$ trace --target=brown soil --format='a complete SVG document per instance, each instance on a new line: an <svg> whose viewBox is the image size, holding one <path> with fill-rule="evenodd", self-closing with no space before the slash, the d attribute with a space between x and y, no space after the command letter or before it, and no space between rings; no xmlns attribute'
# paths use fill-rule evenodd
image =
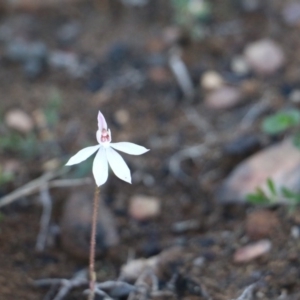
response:
<svg viewBox="0 0 300 300"><path fill-rule="evenodd" d="M101 109L110 125L115 141L128 140L151 148L151 152L139 157L125 157L132 170L140 170L145 176L132 185L127 185L112 175L102 190L102 195L115 216L120 237L120 246L109 255L104 255L97 260L98 281L117 280L121 265L125 264L129 253L135 253L136 258L149 257L176 246L183 247L182 255L170 262L166 261L160 268L159 286L163 290L174 274L179 278L175 283L174 296L165 299L203 299L224 300L237 299L251 283L257 284L252 299L300 299L300 241L291 235L291 228L299 226L299 208L292 212L282 207L272 208L280 223L268 236L272 243L271 251L255 260L239 264L233 262L233 255L237 249L250 242L245 228L247 214L257 208L247 205L222 205L214 196L219 183L237 163L253 152L246 151L238 155L230 155L223 151L229 141L227 137L232 134L246 112L254 105L256 100L268 89L275 97L269 110L274 110L285 105L284 86L296 85L293 75L294 69L293 60L297 61L297 51L291 53L291 45L299 45L298 30L277 25L275 37L290 55L283 71L268 78L253 77L257 88L247 101L234 109L217 111L207 109L203 103L201 94L191 103L184 100L182 94L169 70L156 82L149 80L149 69L145 62L152 50L165 58L167 51L153 45L162 42L162 32L170 23L168 14L139 10L123 9L85 3L65 8L56 8L50 11L2 13L2 22L20 30L26 36L26 29L17 26L19 18L32 18L35 22L33 35L46 43L50 50L58 48L55 33L61 24L67 21L77 21L82 27L79 37L66 48L75 53L105 63L105 57L115 43L121 42L129 49L115 66L113 62L108 62L103 77L104 83L141 64L139 76L146 76L141 85L118 87L108 96L101 89L94 93L88 88L91 79L87 77L76 79L65 72L49 68L34 80L28 80L22 71L22 64L7 62L4 58L0 69L1 97L0 107L2 116L10 107L18 107L30 114L37 109L46 107L54 88L59 91L62 99L58 123L50 129L56 142L47 147L39 132L43 151L34 156L24 158L18 153L1 152L1 164L12 157L21 163L16 181L1 188L2 196L44 173L43 163L54 158L64 161L84 145L93 145L94 141L96 111ZM78 271L86 267L88 263L79 261L65 253L60 244L59 237L40 254L34 250L39 227L41 208L35 195L21 199L1 209L0 234L0 300L22 299L27 300L43 299L48 290L34 287L33 280L45 278L70 278ZM222 27L226 22L237 18L242 21L242 33L222 36L215 34L201 42L191 42L184 46L184 55L197 85L202 71L209 68L220 70L227 64L230 57L237 54L247 43L255 39L271 35L269 21L265 19L263 10L243 15L233 7L212 20L212 28ZM161 213L156 219L142 223L133 220L127 213L129 199L135 194L143 194L160 198L162 203ZM201 144L207 134L217 134L218 141L205 156L186 159L180 164L184 173L173 174L169 167L170 158L184 147ZM69 193L67 189L52 192L55 205L53 224L58 222L62 203ZM182 233L172 232L174 223L191 219L199 221L199 227ZM205 130L186 117L186 109L193 109L210 126ZM123 125L117 121L116 111L126 110L131 120ZM67 296L66 300L83 299L82 290L77 289ZM255 120L249 131L251 135L261 136L259 129L259 120ZM264 136L258 149L271 142ZM0 55L5 54L5 44L0 44ZM220 1L214 1L218 10ZM57 155L55 144L60 149Z"/></svg>

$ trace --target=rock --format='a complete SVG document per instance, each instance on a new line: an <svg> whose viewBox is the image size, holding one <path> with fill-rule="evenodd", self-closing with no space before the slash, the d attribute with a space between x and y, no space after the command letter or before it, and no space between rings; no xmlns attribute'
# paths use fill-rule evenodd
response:
<svg viewBox="0 0 300 300"><path fill-rule="evenodd" d="M38 60L42 62L45 62L47 57L48 51L46 46L43 42L39 41L29 42L22 39L13 39L6 45L5 56L8 59L15 62L21 62L26 63L27 61L34 60Z"/></svg>
<svg viewBox="0 0 300 300"><path fill-rule="evenodd" d="M274 231L280 224L278 219L275 213L268 210L258 210L252 212L247 215L246 222L246 232L248 236L252 239L257 240L264 238L270 237L271 235Z"/></svg>
<svg viewBox="0 0 300 300"><path fill-rule="evenodd" d="M244 76L248 74L250 70L247 62L243 56L234 56L231 62L231 70L236 74L240 76Z"/></svg>
<svg viewBox="0 0 300 300"><path fill-rule="evenodd" d="M291 233L290 231L291 236L295 239L299 239L300 237L300 230L299 226L292 226L291 229Z"/></svg>
<svg viewBox="0 0 300 300"><path fill-rule="evenodd" d="M295 147L290 139L287 139L280 143L269 147L253 155L238 165L226 179L225 179L217 193L218 199L222 202L244 202L249 194L255 192L258 187L262 188L266 194L269 194L269 190L267 187L267 179L271 178L277 188L285 187L294 192L300 192L300 157L299 150Z"/></svg>
<svg viewBox="0 0 300 300"><path fill-rule="evenodd" d="M139 276L146 270L148 269L153 270L155 270L157 265L158 260L158 256L156 256L146 259L143 258L139 259L131 260L121 267L121 273L120 277L124 280L129 281L129 282L136 281Z"/></svg>
<svg viewBox="0 0 300 300"><path fill-rule="evenodd" d="M81 28L80 24L78 22L74 21L72 21L61 26L58 30L56 35L59 43L64 46L72 43L75 42L79 35Z"/></svg>
<svg viewBox="0 0 300 300"><path fill-rule="evenodd" d="M283 66L285 58L282 48L278 44L273 41L269 39L263 39L256 42L249 44L244 51L244 55L247 62L252 70L258 74L263 75L270 75L277 71L277 70Z"/></svg>
<svg viewBox="0 0 300 300"><path fill-rule="evenodd" d="M156 217L160 214L161 210L160 200L158 198L141 195L136 195L130 199L129 209L129 213L131 217L139 221L144 221Z"/></svg>
<svg viewBox="0 0 300 300"><path fill-rule="evenodd" d="M48 58L48 65L52 68L57 69L61 69L65 70L68 74L70 76L74 78L79 78L91 73L92 69L95 67L95 63L92 59L86 58L79 58L78 55L72 52L66 51L55 50L55 51L50 52Z"/></svg>
<svg viewBox="0 0 300 300"><path fill-rule="evenodd" d="M41 75L45 69L45 63L39 60L35 59L29 59L31 60L27 60L23 67L24 72L27 78L31 79L35 79Z"/></svg>
<svg viewBox="0 0 300 300"><path fill-rule="evenodd" d="M120 109L116 111L114 115L114 118L117 123L121 125L124 125L128 123L130 119L130 116L128 111L124 109Z"/></svg>
<svg viewBox="0 0 300 300"><path fill-rule="evenodd" d="M234 253L234 257L233 259L235 263L246 263L255 259L261 256L262 256L270 251L272 246L271 242L268 240L261 240L259 241L240 248Z"/></svg>
<svg viewBox="0 0 300 300"><path fill-rule="evenodd" d="M289 100L294 103L299 104L300 102L300 89L296 89L292 90L289 96Z"/></svg>
<svg viewBox="0 0 300 300"><path fill-rule="evenodd" d="M218 73L214 71L208 71L204 73L201 78L201 87L206 90L214 90L220 88L224 85L224 81L221 75Z"/></svg>
<svg viewBox="0 0 300 300"><path fill-rule="evenodd" d="M5 122L7 126L23 133L27 133L33 130L34 124L32 118L26 113L23 110L19 109L15 109L8 111L5 115Z"/></svg>
<svg viewBox="0 0 300 300"><path fill-rule="evenodd" d="M52 158L54 159L47 160L47 161L43 163L42 168L43 170L47 172L52 171L58 170L59 169L61 165L61 161L57 158Z"/></svg>
<svg viewBox="0 0 300 300"><path fill-rule="evenodd" d="M204 100L207 107L214 109L225 109L233 107L242 102L242 95L241 91L237 88L228 86L224 86L217 89L211 92L206 96Z"/></svg>
<svg viewBox="0 0 300 300"><path fill-rule="evenodd" d="M80 189L74 190L66 202L63 211L60 222L61 230L61 243L64 250L73 256L79 259L88 259L89 255L92 212L93 196L88 189ZM96 255L98 256L102 254L107 250L115 246L119 243L119 238L113 216L110 211L101 200L101 195L99 205L97 226L96 247Z"/></svg>
<svg viewBox="0 0 300 300"><path fill-rule="evenodd" d="M291 2L287 2L284 8L283 7L282 15L283 19L287 25L292 26L296 26L300 25L300 3L297 1L293 1Z"/></svg>
<svg viewBox="0 0 300 300"><path fill-rule="evenodd" d="M48 61L49 66L54 68L70 70L70 71L76 68L78 64L78 57L75 53L66 51L56 50L51 52L50 52L49 56Z"/></svg>
<svg viewBox="0 0 300 300"><path fill-rule="evenodd" d="M172 226L172 231L175 233L182 233L180 234L190 231L195 231L200 229L201 225L200 221L195 219L190 219L192 220L188 220L174 223Z"/></svg>

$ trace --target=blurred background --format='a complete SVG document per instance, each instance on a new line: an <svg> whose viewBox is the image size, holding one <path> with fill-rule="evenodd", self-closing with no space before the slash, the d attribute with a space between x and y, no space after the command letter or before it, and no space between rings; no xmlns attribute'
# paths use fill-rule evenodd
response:
<svg viewBox="0 0 300 300"><path fill-rule="evenodd" d="M298 243L293 242L299 233L300 220L297 205L300 200L299 148L300 100L300 2L272 0L137 0L1 0L0 5L0 293L0 299L62 299L32 284L34 280L51 277L70 278L79 270L85 268L88 251L91 201L94 187L91 175L92 158L71 168L63 167L67 160L79 150L96 144L97 116L98 109L104 114L112 133L113 142L130 141L152 149L149 153L136 157L123 155L132 172L133 184L127 185L112 174L102 189L98 236L98 277L100 281L119 278L120 267L131 257L148 258L174 247L183 247L191 255L182 260L176 255L168 263L162 258L163 270L158 278L162 291L174 273L181 276L169 298L156 298L150 295L148 299L236 299L246 285L259 281L263 283L251 299L297 299L299 271L291 267L298 264ZM249 242L256 242L267 238L267 244L262 244L262 261L242 259L234 252ZM82 290L68 293L65 299L82 299ZM201 293L188 288L189 281L201 289ZM249 263L249 269L239 266L240 261ZM277 298L294 293L296 298ZM128 299L126 294L112 299Z"/></svg>

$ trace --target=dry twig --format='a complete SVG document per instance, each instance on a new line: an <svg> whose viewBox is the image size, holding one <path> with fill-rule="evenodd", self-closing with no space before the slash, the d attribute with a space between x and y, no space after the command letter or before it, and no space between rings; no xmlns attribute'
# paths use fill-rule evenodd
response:
<svg viewBox="0 0 300 300"><path fill-rule="evenodd" d="M40 189L40 200L42 204L43 208L43 210L40 222L40 230L37 239L36 246L36 250L39 251L43 251L45 248L48 233L52 210L52 200L50 196L49 191L47 184L45 186Z"/></svg>
<svg viewBox="0 0 300 300"><path fill-rule="evenodd" d="M254 289L256 285L257 284L253 284L247 287L246 288L241 295L242 296L240 296L235 300L251 300L253 299L253 295Z"/></svg>
<svg viewBox="0 0 300 300"><path fill-rule="evenodd" d="M17 189L11 193L1 198L0 199L0 208L13 202L23 197L31 195L39 191L41 187L46 185L47 183L49 188L57 188L75 186L87 184L91 182L91 178L73 179L66 179L50 181L53 179L60 176L66 172L64 170L60 170L55 172L49 172Z"/></svg>
<svg viewBox="0 0 300 300"><path fill-rule="evenodd" d="M180 56L180 51L178 48L174 48L170 50L169 62L170 68L172 71L186 99L190 101L194 98L195 93L193 83L187 68Z"/></svg>
<svg viewBox="0 0 300 300"><path fill-rule="evenodd" d="M51 278L36 280L34 284L39 287L50 286L52 291L53 286L54 287L58 287L58 291L53 300L61 300L65 298L70 291L74 288L86 285L88 284L87 274L86 270L83 270L78 272L70 279L63 279L55 278L51 279Z"/></svg>
<svg viewBox="0 0 300 300"><path fill-rule="evenodd" d="M50 291L52 295L53 289L58 290L56 294L52 300L63 300L70 292L74 288L84 286L88 286L88 280L87 276L88 274L86 270L82 270L77 273L70 279L50 278L38 280L35 281L35 286L41 287L50 286ZM106 281L102 283L96 283L95 290L95 294L99 295L105 300L112 300L115 298L124 297L128 296L131 292L136 290L136 287L132 285L125 282L119 281ZM43 300L49 300L49 292ZM88 289L84 291L84 294L89 294L90 290Z"/></svg>

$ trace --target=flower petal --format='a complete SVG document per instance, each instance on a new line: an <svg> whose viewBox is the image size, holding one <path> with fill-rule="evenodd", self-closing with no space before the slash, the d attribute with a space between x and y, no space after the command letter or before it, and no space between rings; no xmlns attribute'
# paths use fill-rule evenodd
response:
<svg viewBox="0 0 300 300"><path fill-rule="evenodd" d="M107 124L104 116L99 110L98 115L98 127L100 132L102 132L102 129L106 129L107 131Z"/></svg>
<svg viewBox="0 0 300 300"><path fill-rule="evenodd" d="M102 131L98 130L97 130L96 134L96 138L99 144L101 143L101 139Z"/></svg>
<svg viewBox="0 0 300 300"><path fill-rule="evenodd" d="M128 154L135 155L140 155L145 153L150 150L144 147L133 143L127 142L120 142L118 143L113 143L109 144L115 149L123 152Z"/></svg>
<svg viewBox="0 0 300 300"><path fill-rule="evenodd" d="M99 149L100 145L96 145L96 146L87 147L83 149L78 152L73 156L72 156L66 164L66 165L70 166L71 165L77 164L85 160L89 157Z"/></svg>
<svg viewBox="0 0 300 300"><path fill-rule="evenodd" d="M97 186L103 185L107 180L108 176L108 164L106 155L105 150L104 148L100 148L94 160L93 165L93 173Z"/></svg>
<svg viewBox="0 0 300 300"><path fill-rule="evenodd" d="M109 147L107 148L106 149L106 153L109 164L111 168L117 177L118 177L122 180L127 181L125 182L131 183L131 176L130 171L127 165L124 160L119 153L118 153L113 149Z"/></svg>

